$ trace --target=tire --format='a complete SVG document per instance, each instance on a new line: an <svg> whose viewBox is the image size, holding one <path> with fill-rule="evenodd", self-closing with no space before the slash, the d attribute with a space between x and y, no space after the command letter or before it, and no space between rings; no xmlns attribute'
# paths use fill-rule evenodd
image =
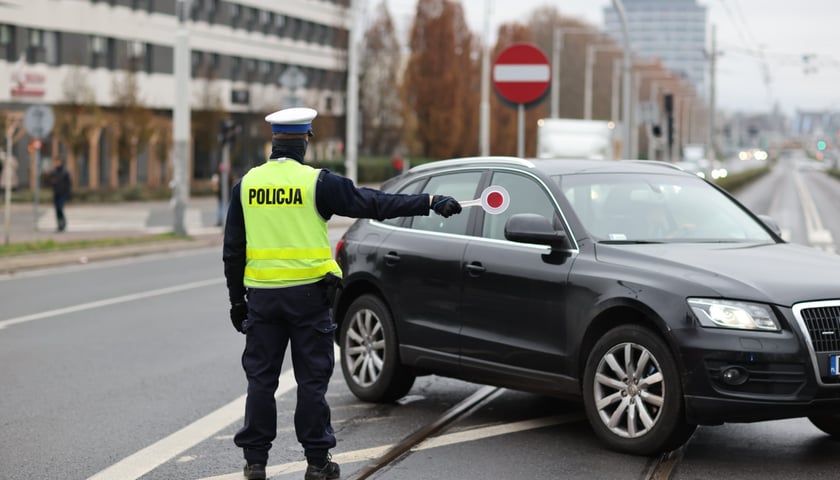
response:
<svg viewBox="0 0 840 480"><path fill-rule="evenodd" d="M392 402L406 395L413 385L416 377L411 371L400 363L398 342L393 320L389 310L378 296L371 295L363 295L352 302L347 310L342 322L339 337L342 372L346 383L353 394L360 400L379 403Z"/></svg>
<svg viewBox="0 0 840 480"><path fill-rule="evenodd" d="M641 455L652 455L672 450L684 444L697 427L685 422L685 410L680 375L673 357L664 341L652 331L641 326L629 324L620 326L609 331L595 344L586 361L583 382L583 395L585 411L596 436L610 448L620 452ZM632 374L638 370L642 370L641 374Z"/></svg>
<svg viewBox="0 0 840 480"><path fill-rule="evenodd" d="M823 414L810 416L808 418L812 424L825 433L836 437L840 437L840 414Z"/></svg>

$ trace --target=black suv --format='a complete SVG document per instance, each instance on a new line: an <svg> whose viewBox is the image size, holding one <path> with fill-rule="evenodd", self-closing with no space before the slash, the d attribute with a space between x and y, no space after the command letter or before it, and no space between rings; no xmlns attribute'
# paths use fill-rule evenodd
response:
<svg viewBox="0 0 840 480"><path fill-rule="evenodd" d="M408 392L417 375L434 374L548 395L581 398L593 430L611 449L647 455L674 449L685 442L697 426L807 416L819 429L836 436L840 429L840 256L783 241L771 220L754 215L724 191L696 176L664 163L636 161L527 160L489 157L439 161L417 167L383 185L385 192L448 194L460 200L477 199L487 186L501 186L509 192L509 205L502 214L487 214L479 205L446 219L436 215L355 222L337 246L337 258L344 271L343 289L336 304L342 371L351 391L363 401L392 402Z"/></svg>

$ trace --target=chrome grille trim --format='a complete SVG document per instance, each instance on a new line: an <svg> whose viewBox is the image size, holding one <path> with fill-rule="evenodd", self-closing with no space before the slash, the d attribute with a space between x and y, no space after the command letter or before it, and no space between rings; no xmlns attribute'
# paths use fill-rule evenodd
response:
<svg viewBox="0 0 840 480"><path fill-rule="evenodd" d="M840 300L828 300L795 304L792 309L796 321L803 335L811 360L817 383L823 387L840 387L840 384L827 384L822 381L817 358L817 353L832 352L840 352ZM822 339L823 333L833 331L835 339L828 340Z"/></svg>

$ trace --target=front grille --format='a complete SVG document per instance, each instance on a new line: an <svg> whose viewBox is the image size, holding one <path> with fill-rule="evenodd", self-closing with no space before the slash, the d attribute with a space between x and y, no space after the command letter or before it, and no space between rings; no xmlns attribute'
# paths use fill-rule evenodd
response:
<svg viewBox="0 0 840 480"><path fill-rule="evenodd" d="M801 316L815 352L835 352L840 351L840 305L834 305L830 306L810 307L801 310Z"/></svg>

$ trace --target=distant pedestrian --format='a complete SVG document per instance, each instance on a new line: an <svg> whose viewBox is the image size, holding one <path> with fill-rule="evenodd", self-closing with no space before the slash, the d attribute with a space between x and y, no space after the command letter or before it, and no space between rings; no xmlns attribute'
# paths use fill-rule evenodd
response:
<svg viewBox="0 0 840 480"><path fill-rule="evenodd" d="M63 160L59 157L54 158L54 168L51 173L49 179L52 188L57 224L57 232L63 232L66 228L66 220L64 212L64 208L65 202L69 200L71 196L71 180L70 175L64 167Z"/></svg>

